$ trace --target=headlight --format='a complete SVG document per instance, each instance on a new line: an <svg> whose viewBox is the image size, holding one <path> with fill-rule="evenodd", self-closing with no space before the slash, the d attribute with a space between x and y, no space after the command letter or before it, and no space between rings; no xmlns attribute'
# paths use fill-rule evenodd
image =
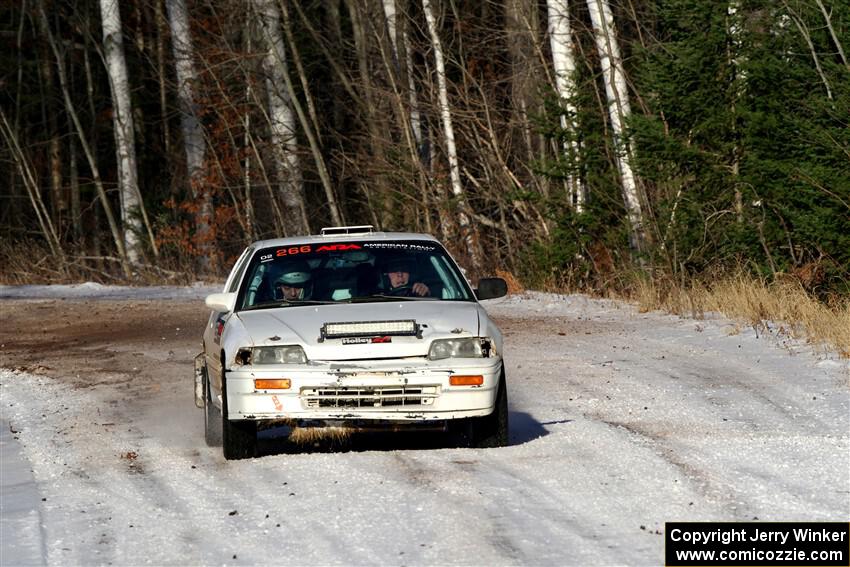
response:
<svg viewBox="0 0 850 567"><path fill-rule="evenodd" d="M490 344L489 339L477 337L465 337L467 338L444 339L438 339L433 341L429 351L428 358L432 360L439 360L449 358L481 358L490 356Z"/></svg>
<svg viewBox="0 0 850 567"><path fill-rule="evenodd" d="M303 364L307 362L307 357L302 347L298 345L287 345L283 346L271 346L263 347L243 348L238 351L236 358L237 362L244 365L289 364Z"/></svg>

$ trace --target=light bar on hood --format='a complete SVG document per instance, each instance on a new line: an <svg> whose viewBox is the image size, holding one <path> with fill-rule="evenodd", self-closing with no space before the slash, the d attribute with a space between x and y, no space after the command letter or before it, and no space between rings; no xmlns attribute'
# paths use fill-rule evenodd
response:
<svg viewBox="0 0 850 567"><path fill-rule="evenodd" d="M321 333L322 339L350 337L377 336L419 336L419 327L414 320L399 320L397 321L378 321L356 322L336 322L326 323L322 326Z"/></svg>

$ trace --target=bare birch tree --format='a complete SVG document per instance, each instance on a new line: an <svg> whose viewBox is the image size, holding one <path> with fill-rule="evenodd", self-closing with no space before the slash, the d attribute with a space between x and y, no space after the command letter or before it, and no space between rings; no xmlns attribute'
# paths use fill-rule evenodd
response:
<svg viewBox="0 0 850 567"><path fill-rule="evenodd" d="M213 220L212 196L204 184L205 141L202 126L198 117L198 109L194 91L197 80L197 72L194 60L194 52L185 0L166 0L166 4L177 80L177 93L180 112L181 131L191 194L198 206L195 215L195 232L200 252L200 266L204 271L210 268L212 256L212 243L211 224Z"/></svg>
<svg viewBox="0 0 850 567"><path fill-rule="evenodd" d="M166 40L168 25L162 1L158 0L155 3L155 15L154 15L156 30L156 70L157 68L161 127L162 125L164 146L166 154L170 154L171 137L168 118L168 107L167 103L168 93L168 83L166 79Z"/></svg>
<svg viewBox="0 0 850 567"><path fill-rule="evenodd" d="M129 81L124 53L120 13L117 0L99 0L103 37L103 46L112 95L113 105L113 120L119 185L120 205L124 243L129 263L138 264L142 257L142 238L143 230L141 218L143 206L139 189L136 159L134 126L129 88Z"/></svg>
<svg viewBox="0 0 850 567"><path fill-rule="evenodd" d="M514 105L513 114L518 122L520 138L525 151L524 162L532 163L536 160L535 144L530 116L538 112L536 106L538 97L540 69L535 67L534 43L533 38L539 34L539 22L536 3L525 0L505 0L505 23L508 53L511 61L511 84L512 92L511 101Z"/></svg>
<svg viewBox="0 0 850 567"><path fill-rule="evenodd" d="M393 210L389 187L382 164L386 163L386 157L384 152L387 128L382 122L381 112L377 104L378 100L374 95L375 87L370 66L370 46L368 42L366 29L369 15L362 2L353 0L344 0L351 21L352 35L356 57L362 106L359 113L367 129L367 142L372 156L366 161L372 166L365 169L369 171L368 178L361 178L358 182L370 208L380 227L387 227L391 222Z"/></svg>
<svg viewBox="0 0 850 567"><path fill-rule="evenodd" d="M295 88L289 75L289 69L280 28L280 11L278 5L272 0L254 0L263 30L263 35L268 44L268 52L273 55L276 74L273 79L282 81L279 86L275 83L276 95L282 96L287 95L290 111L294 110L309 145L325 193L332 222L337 225L343 224L343 218L337 203L330 177L317 137L317 133L313 131L310 121L303 107L295 95ZM291 136L294 142L294 119L292 127L281 133ZM289 18L285 18L285 23L289 23ZM306 228L306 217L304 221Z"/></svg>
<svg viewBox="0 0 850 567"><path fill-rule="evenodd" d="M741 156L743 152L738 127L738 101L744 96L746 89L746 75L743 65L745 58L742 47L743 22L740 12L740 0L730 0L727 6L726 24L727 28L727 60L730 70L731 105L730 110L732 135L734 140L731 152L730 170L734 187L734 207L738 223L743 222L743 198L739 182Z"/></svg>
<svg viewBox="0 0 850 567"><path fill-rule="evenodd" d="M783 5L800 33L809 49L816 70L824 85L828 100L833 100L833 95L831 86L829 81L820 62L820 58L812 40L810 31L804 21L804 17L791 8L787 1L783 1ZM834 40L839 47L839 54L843 56L843 52L837 40ZM827 17L827 23L831 22Z"/></svg>
<svg viewBox="0 0 850 567"><path fill-rule="evenodd" d="M268 115L275 169L281 199L283 203L283 218L284 230L287 235L300 235L308 232L308 225L305 208L301 168L298 156L298 147L296 133L296 118L292 108L290 94L286 82L286 56L279 9L275 0L254 0L266 51L262 63L267 95Z"/></svg>
<svg viewBox="0 0 850 567"><path fill-rule="evenodd" d="M850 62L845 54L843 46L835 29L832 23L830 14L821 0L814 0L823 15L828 30L837 50L843 65L850 71Z"/></svg>
<svg viewBox="0 0 850 567"><path fill-rule="evenodd" d="M620 173L623 199L629 222L630 236L630 243L633 250L640 252L645 249L645 238L644 221L640 196L632 165L632 147L624 129L626 121L631 112L627 88L614 21L608 0L587 0L597 48L599 54L603 80L605 88L618 168Z"/></svg>
<svg viewBox="0 0 850 567"><path fill-rule="evenodd" d="M398 25L398 13L395 0L382 0L387 27L395 61L399 74L404 74L407 82L410 126L417 146L420 159L426 161L425 151L423 145L423 137L418 97L413 72L413 64L409 36L407 30L405 14L401 26Z"/></svg>
<svg viewBox="0 0 850 567"><path fill-rule="evenodd" d="M71 119L90 168L93 182L108 222L113 239L125 277L130 277L132 272L120 230L101 179L98 166L91 145L86 137L78 115L72 101L67 76L63 62L63 56L60 50L59 45L50 28L47 14L44 7L43 0L39 0L37 4L39 28L47 40L56 62L60 86L66 111ZM99 236L99 232L95 231L95 236Z"/></svg>
<svg viewBox="0 0 850 567"><path fill-rule="evenodd" d="M482 267L482 260L478 242L471 223L468 204L462 187L450 106L448 98L446 74L442 46L436 26L436 21L430 0L422 0L423 11L426 19L435 61L439 103L451 183L451 189L458 206L457 218L462 238L467 247L473 269L479 271Z"/></svg>
<svg viewBox="0 0 850 567"><path fill-rule="evenodd" d="M570 140L564 143L564 150L568 164L574 164L579 152L579 144L577 138L577 125L575 120L577 109L573 100L576 94L575 73L576 69L568 0L547 0L548 20L548 28L555 78L555 86L564 112L559 116L561 129L569 132ZM566 177L570 200L578 214L583 211L586 197L584 188L578 175L571 170Z"/></svg>
<svg viewBox="0 0 850 567"><path fill-rule="evenodd" d="M411 166L416 169L416 177L420 198L416 204L414 216L418 228L421 223L429 233L432 229L431 217L429 210L432 199L427 164L427 155L423 144L421 120L407 32L407 17L402 18L399 28L395 0L383 0L385 31L389 39L389 55L387 55L387 42L378 39L395 107L398 126L409 152Z"/></svg>

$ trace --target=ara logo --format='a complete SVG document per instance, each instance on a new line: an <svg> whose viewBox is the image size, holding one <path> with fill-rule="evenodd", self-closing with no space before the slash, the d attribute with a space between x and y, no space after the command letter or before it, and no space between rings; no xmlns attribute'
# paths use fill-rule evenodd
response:
<svg viewBox="0 0 850 567"><path fill-rule="evenodd" d="M338 251L359 250L362 248L360 245L354 244L331 244L329 245L323 245L317 248L316 252Z"/></svg>

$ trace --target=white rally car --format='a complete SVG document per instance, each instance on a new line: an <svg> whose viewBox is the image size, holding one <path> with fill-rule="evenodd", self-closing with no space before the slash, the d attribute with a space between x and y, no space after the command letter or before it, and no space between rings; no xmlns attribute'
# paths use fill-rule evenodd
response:
<svg viewBox="0 0 850 567"><path fill-rule="evenodd" d="M205 437L210 446L222 445L227 460L255 456L258 428L284 424L293 427L338 427L354 429L434 429L453 432L463 443L477 447L504 446L508 439L508 412L501 334L478 300L505 296L506 284L501 278L484 278L474 291L442 245L433 237L421 234L372 232L371 227L340 227L323 230L321 235L260 241L249 246L236 261L222 292L208 296L205 304L213 310L203 337L203 351L195 359L195 404L205 410Z"/></svg>

